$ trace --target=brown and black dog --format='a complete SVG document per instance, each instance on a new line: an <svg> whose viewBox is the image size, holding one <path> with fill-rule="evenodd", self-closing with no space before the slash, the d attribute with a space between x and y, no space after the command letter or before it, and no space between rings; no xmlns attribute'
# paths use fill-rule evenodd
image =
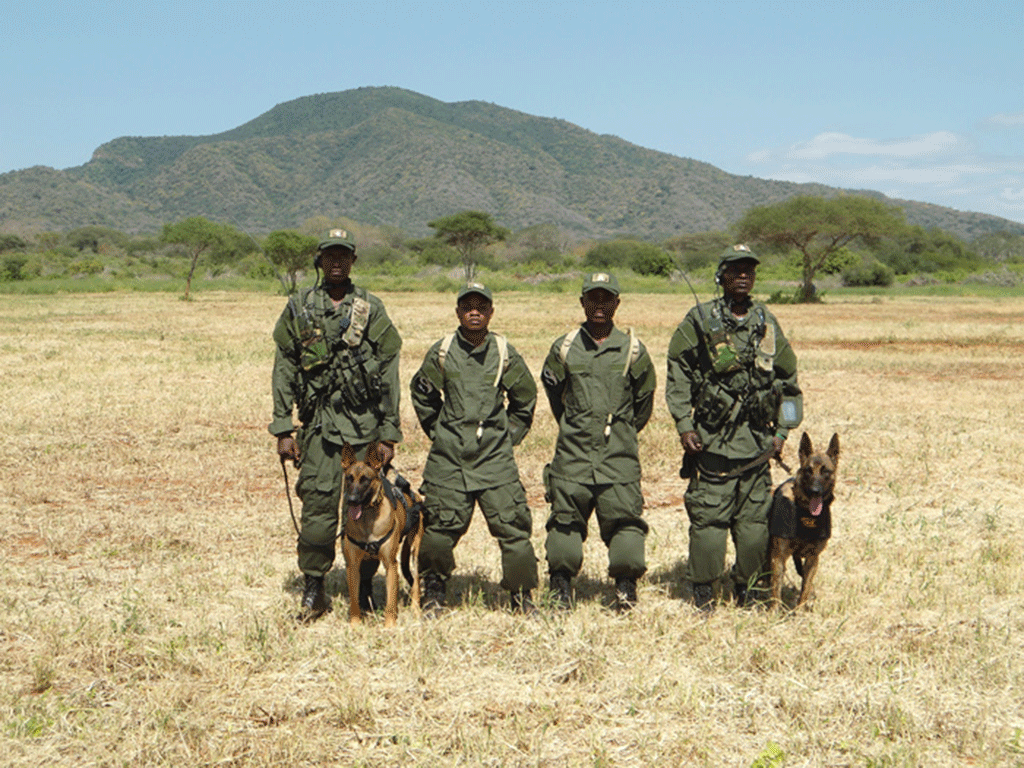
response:
<svg viewBox="0 0 1024 768"><path fill-rule="evenodd" d="M386 584L385 627L392 627L397 623L399 554L403 573L411 586L411 604L415 613L419 616L420 592L418 568L410 573L410 556L418 557L423 531L422 500L406 484L402 489L387 480L382 471L383 461L379 443L372 443L367 448L365 461L358 461L353 447L347 444L342 448L342 462L347 513L343 546L349 594L349 619L353 626L360 625L362 613L359 604L360 565L365 558L376 558L384 564Z"/></svg>
<svg viewBox="0 0 1024 768"><path fill-rule="evenodd" d="M811 595L820 555L825 549L831 534L831 510L840 448L838 434L834 434L825 452L816 452L808 435L804 431L799 446L800 468L795 476L775 489L769 523L772 603L775 608L781 606L781 587L787 560L792 556L797 572L803 579L796 609L806 605Z"/></svg>

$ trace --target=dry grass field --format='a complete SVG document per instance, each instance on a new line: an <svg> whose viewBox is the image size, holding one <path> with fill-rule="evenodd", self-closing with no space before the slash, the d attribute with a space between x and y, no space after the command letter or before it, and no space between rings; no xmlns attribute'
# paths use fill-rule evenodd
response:
<svg viewBox="0 0 1024 768"><path fill-rule="evenodd" d="M450 590L462 604L434 620L418 621L402 608L397 629L385 631L380 615L355 631L348 627L340 561L327 579L336 610L310 628L293 623L300 587L280 465L267 430L272 327L284 303L280 296L201 292L187 304L170 295L120 294L1 298L0 347L5 463L0 501L0 764L41 765L891 766L1024 765L1024 549L1021 490L1024 485L1024 299L866 299L774 308L800 358L806 429L819 442L839 431L843 447L833 538L822 559L813 611L790 616L723 606L707 621L691 610L682 580L687 543L678 443L663 403L664 358L671 331L690 305L689 295L625 296L617 320L636 327L660 367L655 417L641 438L650 568L634 613L614 614L604 550L592 526L576 611L526 619L509 614L499 581L499 553L479 515L456 552L459 568ZM537 374L548 344L582 316L574 296L520 293L498 296L493 329L505 332ZM430 343L455 325L452 296L408 293L383 296L404 338L402 373L406 385ZM534 515L534 545L543 556L542 465L550 459L556 429L544 402L518 456ZM405 395L398 470L417 483L427 447ZM785 458L795 464L798 430Z"/></svg>

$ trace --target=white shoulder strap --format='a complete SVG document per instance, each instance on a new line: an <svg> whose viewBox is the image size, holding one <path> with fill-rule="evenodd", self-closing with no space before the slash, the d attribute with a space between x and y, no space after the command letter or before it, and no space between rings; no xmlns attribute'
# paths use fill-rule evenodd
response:
<svg viewBox="0 0 1024 768"><path fill-rule="evenodd" d="M495 339L499 352L499 364L494 384L495 388L499 386L501 378L508 366L508 343L506 338L500 334L494 333ZM442 340L438 352L438 366L443 374L446 356L455 338L455 332L447 334Z"/></svg>
<svg viewBox="0 0 1024 768"><path fill-rule="evenodd" d="M573 331L565 335L559 349L558 355L563 365L565 365L568 352L571 346L580 332L580 327L576 327Z"/></svg>
<svg viewBox="0 0 1024 768"><path fill-rule="evenodd" d="M499 352L499 363L496 376L494 383L495 388L499 386L502 377L508 366L508 344L507 340L503 335L495 333L495 340L497 344Z"/></svg>
<svg viewBox="0 0 1024 768"><path fill-rule="evenodd" d="M449 349L455 337L455 333L448 333L442 340L438 352L438 364L441 371L443 374L445 360Z"/></svg>
<svg viewBox="0 0 1024 768"><path fill-rule="evenodd" d="M631 326L628 330L629 338L629 348L623 372L624 377L627 375L630 368L638 359L640 355L640 341L636 335L633 328Z"/></svg>

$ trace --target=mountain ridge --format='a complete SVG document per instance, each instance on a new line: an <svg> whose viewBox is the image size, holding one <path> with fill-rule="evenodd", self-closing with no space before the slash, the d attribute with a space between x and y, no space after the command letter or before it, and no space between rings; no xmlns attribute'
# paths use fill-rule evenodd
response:
<svg viewBox="0 0 1024 768"><path fill-rule="evenodd" d="M513 230L550 222L578 237L602 238L626 235L654 240L695 232L725 229L752 206L774 203L796 194L867 194L905 209L909 223L939 227L967 239L996 230L1024 234L1024 223L912 201L892 200L878 192L768 180L730 174L705 162L640 147L615 136L598 134L558 118L538 117L482 101L445 102L401 88L386 86L310 95L287 101L232 129L205 136L119 137L100 145L86 164L60 171L39 166L0 175L0 229L66 229L96 223L129 231L158 231L162 224L198 214L258 232L295 227L313 216L346 217L367 223L394 225L414 235L429 235L428 221L464 209L484 209Z"/></svg>

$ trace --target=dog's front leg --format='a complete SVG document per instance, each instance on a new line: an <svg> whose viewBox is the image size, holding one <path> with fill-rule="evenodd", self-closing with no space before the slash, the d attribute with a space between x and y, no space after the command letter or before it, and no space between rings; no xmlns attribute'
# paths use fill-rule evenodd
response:
<svg viewBox="0 0 1024 768"><path fill-rule="evenodd" d="M816 572L818 568L819 558L818 554L808 554L804 560L803 566L804 572L800 595L796 607L797 608L805 607L812 596L813 582Z"/></svg>
<svg viewBox="0 0 1024 768"><path fill-rule="evenodd" d="M359 626L361 622L361 613L359 602L360 567L362 560L362 553L350 546L347 539L344 546L344 552L346 564L346 574L349 597L349 618L351 626Z"/></svg>
<svg viewBox="0 0 1024 768"><path fill-rule="evenodd" d="M787 540L771 537L771 602L774 609L782 608L781 591L782 583L785 573L786 564L789 554L789 549Z"/></svg>
<svg viewBox="0 0 1024 768"><path fill-rule="evenodd" d="M397 624L399 570L397 558L393 556L387 559L385 576L386 582L385 623L385 627L393 627Z"/></svg>

